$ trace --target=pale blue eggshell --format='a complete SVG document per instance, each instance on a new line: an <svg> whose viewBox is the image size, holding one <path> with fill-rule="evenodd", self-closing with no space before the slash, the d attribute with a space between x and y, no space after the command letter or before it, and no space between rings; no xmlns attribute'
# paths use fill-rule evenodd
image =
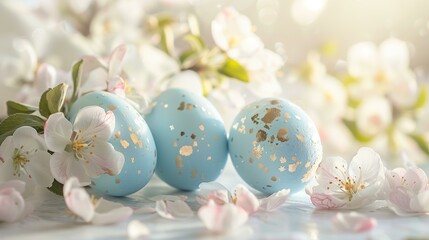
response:
<svg viewBox="0 0 429 240"><path fill-rule="evenodd" d="M278 98L266 98L250 104L243 108L235 118L229 133L229 151L234 167L244 181L252 187L264 193L270 194L283 189L290 189L292 193L303 189L308 181L312 178L322 158L322 145L315 125L305 112L296 105L284 99Z"/></svg>
<svg viewBox="0 0 429 240"><path fill-rule="evenodd" d="M197 189L200 183L205 182L213 181L219 176L225 165L228 156L226 131L222 120L219 114L211 103L203 97L181 89L170 89L165 91L153 100L151 110L145 117L154 137L158 151L158 160L156 168L156 174L169 185L182 190L193 190Z"/></svg>
<svg viewBox="0 0 429 240"><path fill-rule="evenodd" d="M125 196L133 193L143 188L149 181L153 175L156 163L157 153L154 140L149 128L141 115L136 111L134 107L121 97L107 92L93 92L80 97L72 106L69 115L70 122L74 122L76 115L81 108L88 106L97 106L101 107L107 111L112 111L115 116L115 127L114 134L109 140L116 150L120 152L124 155L125 160L122 171L116 176L112 176L105 174L92 179L91 187L100 192L113 196Z"/></svg>

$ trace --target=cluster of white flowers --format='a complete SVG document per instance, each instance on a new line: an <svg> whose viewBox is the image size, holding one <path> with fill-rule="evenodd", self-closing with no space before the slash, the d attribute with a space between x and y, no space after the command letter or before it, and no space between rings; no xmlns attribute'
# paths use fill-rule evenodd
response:
<svg viewBox="0 0 429 240"><path fill-rule="evenodd" d="M308 112L318 127L324 147L325 152L329 154L351 154L351 150L362 144L370 146L389 158L398 159L400 152L404 151L421 161L429 155L428 147L429 137L425 121L429 107L426 100L428 86L423 82L419 83L416 75L410 67L410 54L406 42L393 38L389 38L381 43L378 48L373 42L362 42L354 45L348 50L347 62L340 62L336 69L328 71L319 53L311 53L303 65L289 74L283 83L284 95L296 102Z"/></svg>
<svg viewBox="0 0 429 240"><path fill-rule="evenodd" d="M322 161L316 173L316 185L307 187L306 192L310 197L312 202L317 208L324 209L376 209L384 207L391 208L397 215L408 215L429 214L428 201L429 203L429 186L428 177L422 169L410 164L405 168L398 168L391 170L386 169L383 165L380 155L370 148L361 148L353 159L349 163L340 157L328 158Z"/></svg>

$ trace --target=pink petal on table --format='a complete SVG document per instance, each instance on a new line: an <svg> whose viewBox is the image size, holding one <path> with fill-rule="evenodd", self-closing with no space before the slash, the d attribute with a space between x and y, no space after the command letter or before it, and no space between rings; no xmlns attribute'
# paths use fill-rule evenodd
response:
<svg viewBox="0 0 429 240"><path fill-rule="evenodd" d="M74 214L80 217L86 222L90 222L94 216L95 211L90 197L86 190L81 187L79 180L75 177L70 177L65 183L63 189L64 199L69 210Z"/></svg>
<svg viewBox="0 0 429 240"><path fill-rule="evenodd" d="M208 204L199 208L198 215L207 229L213 232L218 233L226 232L237 229L246 223L248 219L248 214L245 210L230 203L220 205L216 204L213 200L210 200Z"/></svg>
<svg viewBox="0 0 429 240"><path fill-rule="evenodd" d="M236 206L240 207L244 210L250 215L254 213L258 210L260 204L258 199L256 197L248 188L243 185L239 184L240 185L237 185L234 191L234 202Z"/></svg>
<svg viewBox="0 0 429 240"><path fill-rule="evenodd" d="M206 205L209 201L209 200L213 200L218 204L223 204L227 203L232 202L232 197L230 193L226 187L219 183L215 182L204 182L199 185L199 189L197 192L196 201L202 205Z"/></svg>
<svg viewBox="0 0 429 240"><path fill-rule="evenodd" d="M148 227L143 223L142 222L137 220L132 220L128 225L127 229L129 238L134 239L136 239L148 236L150 235L150 231Z"/></svg>
<svg viewBox="0 0 429 240"><path fill-rule="evenodd" d="M259 210L266 211L273 211L280 207L288 198L290 191L290 189L286 189L288 190L283 189L283 190L277 192L273 194L266 198L260 199L260 205Z"/></svg>
<svg viewBox="0 0 429 240"><path fill-rule="evenodd" d="M16 188L10 187L6 187L1 189L0 190L0 222L4 221L5 222L14 222L18 220L23 216L23 212L25 211L25 202L20 192L15 189Z"/></svg>
<svg viewBox="0 0 429 240"><path fill-rule="evenodd" d="M345 205L345 203L341 203L331 196L323 193L312 193L310 197L311 201L316 208L323 209L336 209L341 207Z"/></svg>
<svg viewBox="0 0 429 240"><path fill-rule="evenodd" d="M335 225L338 228L342 230L356 232L361 232L368 231L372 229L377 226L377 221L375 218L367 217L364 215L356 212L342 213L341 212L336 214L332 221Z"/></svg>

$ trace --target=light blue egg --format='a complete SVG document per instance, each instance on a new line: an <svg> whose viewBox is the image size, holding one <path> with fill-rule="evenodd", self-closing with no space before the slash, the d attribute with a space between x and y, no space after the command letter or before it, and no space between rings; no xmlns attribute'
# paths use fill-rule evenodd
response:
<svg viewBox="0 0 429 240"><path fill-rule="evenodd" d="M93 178L91 187L100 192L113 196L125 196L133 193L144 187L149 181L153 175L156 163L157 153L154 140L149 128L141 115L137 112L133 106L119 96L105 92L93 92L80 97L72 106L69 115L70 122L74 122L76 115L81 108L88 106L97 106L101 107L107 111L112 111L115 116L115 127L114 134L109 140L116 150L120 152L124 155L125 161L121 172L116 176L112 176L105 174L97 178Z"/></svg>
<svg viewBox="0 0 429 240"><path fill-rule="evenodd" d="M211 103L205 98L181 89L170 89L165 91L153 100L151 112L146 115L145 118L153 134L158 151L158 162L156 168L156 174L169 185L182 190L193 190L197 189L200 183L205 182L213 181L219 176L225 165L228 153L226 131L222 120L219 114Z"/></svg>
<svg viewBox="0 0 429 240"><path fill-rule="evenodd" d="M290 189L292 193L301 190L312 177L322 158L322 147L317 129L312 121L304 111L296 105L286 100L278 98L268 98L251 103L241 110L234 120L229 134L229 148L231 159L236 170L245 182L254 188L264 193L270 194L283 189Z"/></svg>

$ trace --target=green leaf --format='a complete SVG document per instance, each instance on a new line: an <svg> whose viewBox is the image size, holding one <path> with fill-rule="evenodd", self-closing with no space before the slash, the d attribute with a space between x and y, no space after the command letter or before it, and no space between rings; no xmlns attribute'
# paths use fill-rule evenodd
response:
<svg viewBox="0 0 429 240"><path fill-rule="evenodd" d="M81 70L81 66L83 62L83 59L81 59L81 60L74 64L72 70L73 89L72 98L72 102L73 102L77 99L78 95L78 91L80 87L81 81L81 74L82 76Z"/></svg>
<svg viewBox="0 0 429 240"><path fill-rule="evenodd" d="M171 56L173 55L174 49L174 34L171 26L166 25L168 26L165 26L160 29L160 41L161 49L166 53Z"/></svg>
<svg viewBox="0 0 429 240"><path fill-rule="evenodd" d="M47 93L52 89L47 89L42 95L39 101L39 111L41 115L48 118L51 113L50 114L47 98Z"/></svg>
<svg viewBox="0 0 429 240"><path fill-rule="evenodd" d="M196 50L198 52L204 49L205 48L205 44L203 39L200 36L192 34L189 34L184 37L184 39L187 43L188 42L192 49Z"/></svg>
<svg viewBox="0 0 429 240"><path fill-rule="evenodd" d="M345 75L347 76L342 77L342 79L341 79L345 87L361 82L360 81L359 79L355 77L350 75Z"/></svg>
<svg viewBox="0 0 429 240"><path fill-rule="evenodd" d="M239 63L235 60L231 58L227 58L225 61L224 65L218 70L218 72L224 75L244 82L248 82L250 81L247 70Z"/></svg>
<svg viewBox="0 0 429 240"><path fill-rule="evenodd" d="M11 115L17 113L23 113L30 114L38 110L38 108L37 107L24 104L12 101L7 101L6 103L7 107L7 111L8 115Z"/></svg>
<svg viewBox="0 0 429 240"><path fill-rule="evenodd" d="M175 22L173 18L171 16L165 15L161 15L163 16L159 16L155 19L157 19L157 24L159 28L163 28L163 27L171 25Z"/></svg>
<svg viewBox="0 0 429 240"><path fill-rule="evenodd" d="M48 190L49 190L57 195L62 196L63 196L63 184L60 183L56 180L55 179L51 187L48 188Z"/></svg>
<svg viewBox="0 0 429 240"><path fill-rule="evenodd" d="M358 129L355 122L343 119L343 122L350 131L356 140L361 141L359 142L366 143L370 142L373 140L373 136L367 136L362 134Z"/></svg>
<svg viewBox="0 0 429 240"><path fill-rule="evenodd" d="M179 56L179 61L180 59L182 69L188 69L195 65L198 61L199 59L198 55L199 57L198 51L197 51L193 49L190 49L184 52Z"/></svg>
<svg viewBox="0 0 429 240"><path fill-rule="evenodd" d="M47 118L52 114L58 112L60 112L63 106L67 91L68 87L68 85L63 83L55 87L51 89L51 88L44 92L41 97L39 104L39 110L41 114Z"/></svg>
<svg viewBox="0 0 429 240"><path fill-rule="evenodd" d="M0 144L3 142L6 137L10 136L14 133L17 128L24 126L28 126L32 127L38 131L39 133L44 131L43 130L45 121L41 118L37 116L23 113L17 113L9 116L0 123Z"/></svg>
<svg viewBox="0 0 429 240"><path fill-rule="evenodd" d="M418 109L422 108L426 105L428 96L427 95L427 89L426 87L422 87L421 86L419 95L412 109Z"/></svg>
<svg viewBox="0 0 429 240"><path fill-rule="evenodd" d="M352 108L357 109L360 105L362 101L363 100L357 99L349 98L348 102L348 106Z"/></svg>
<svg viewBox="0 0 429 240"><path fill-rule="evenodd" d="M429 144L422 135L418 134L409 134L409 137L413 139L417 144L422 151L427 155L429 156Z"/></svg>
<svg viewBox="0 0 429 240"><path fill-rule="evenodd" d="M61 111L67 93L68 85L63 83L55 87L51 90L47 92L46 98L48 102L49 109L51 113L55 113Z"/></svg>

